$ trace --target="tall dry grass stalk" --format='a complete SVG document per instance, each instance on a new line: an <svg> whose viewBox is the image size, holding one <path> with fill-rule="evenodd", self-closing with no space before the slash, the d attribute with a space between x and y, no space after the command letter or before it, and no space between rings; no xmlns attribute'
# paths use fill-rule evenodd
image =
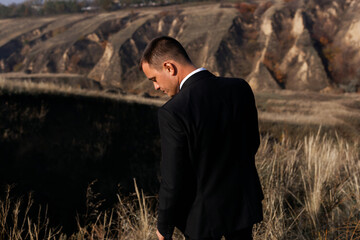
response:
<svg viewBox="0 0 360 240"><path fill-rule="evenodd" d="M318 134L306 137L303 141L293 142L289 139L283 138L281 142L276 141L268 136L263 137L257 155L257 166L263 186L265 198L263 202L264 210L264 220L255 226L253 231L255 240L271 239L360 239L360 174L359 147L358 143L348 143L342 138L331 139ZM69 239L73 240L88 239L98 239L149 240L156 239L156 216L152 209L156 199L144 195L143 191L139 190L134 179L135 195L124 197L117 194L118 202L113 208L106 211L99 211L102 201L91 191L91 184L88 189L87 213L83 217L79 218L78 231L69 237L48 227L48 219L33 221L28 214L33 201L29 199L27 211L20 213L20 201L11 200L9 196L10 188L5 195L5 199L0 201L0 239ZM184 240L183 236L176 230L173 240Z"/></svg>

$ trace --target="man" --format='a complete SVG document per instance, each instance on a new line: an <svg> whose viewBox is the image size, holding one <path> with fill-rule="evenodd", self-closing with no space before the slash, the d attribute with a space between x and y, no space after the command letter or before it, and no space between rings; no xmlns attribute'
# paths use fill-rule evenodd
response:
<svg viewBox="0 0 360 240"><path fill-rule="evenodd" d="M161 37L152 40L146 48L140 62L140 67L148 78L152 81L156 90L161 90L172 98L158 110L158 115L161 138L162 159L160 168L162 177L159 194L159 200L157 232L159 240L165 239L170 240L175 226L182 231L187 239L196 240L221 239L222 235L227 239L252 239L252 225L262 220L262 203L263 195L254 160L259 144L258 120L254 97L250 87L245 80L241 79L216 77L203 68L196 68L179 42L169 37Z"/></svg>

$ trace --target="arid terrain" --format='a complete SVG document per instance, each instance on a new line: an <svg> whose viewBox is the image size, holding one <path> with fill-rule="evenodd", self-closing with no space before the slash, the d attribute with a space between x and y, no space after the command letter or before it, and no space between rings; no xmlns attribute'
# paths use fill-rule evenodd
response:
<svg viewBox="0 0 360 240"><path fill-rule="evenodd" d="M88 239L90 235L97 239L109 238L128 239L155 239L156 216L154 210L158 185L160 153L156 111L168 98L146 98L135 95L114 93L60 86L55 83L39 83L28 81L14 81L2 79L0 83L0 152L1 156L0 181L3 185L16 183L9 196L0 194L4 226L0 226L1 236L10 239L20 239L21 233L33 234L37 231L45 236L54 236L50 239L66 239L65 234L73 239ZM266 197L264 202L265 220L254 229L255 239L319 239L353 235L358 237L360 233L356 227L360 203L359 186L359 169L360 95L355 93L335 94L285 90L270 90L255 93L262 137L261 146L257 155L257 163ZM25 212L26 201L23 197L23 205L17 205L14 199L32 190L33 212ZM30 223L38 209L37 204L49 206L47 212L42 211L43 223ZM145 190L146 196L139 194L136 199L127 194L134 192L133 178L137 179L139 187ZM10 211L19 212L18 221L25 221L22 226L12 226ZM86 191L86 186L97 179L92 189ZM63 226L59 232L49 229L55 226ZM179 234L175 239L184 239Z"/></svg>

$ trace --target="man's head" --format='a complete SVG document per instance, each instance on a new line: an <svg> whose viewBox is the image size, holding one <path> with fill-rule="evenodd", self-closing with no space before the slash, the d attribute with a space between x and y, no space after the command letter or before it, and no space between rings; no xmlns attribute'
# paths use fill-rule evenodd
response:
<svg viewBox="0 0 360 240"><path fill-rule="evenodd" d="M178 92L180 83L185 76L195 69L195 68L182 45L176 40L170 37L164 36L152 40L147 46L140 61L140 68L153 83L156 90L161 90L169 96L172 97Z"/></svg>

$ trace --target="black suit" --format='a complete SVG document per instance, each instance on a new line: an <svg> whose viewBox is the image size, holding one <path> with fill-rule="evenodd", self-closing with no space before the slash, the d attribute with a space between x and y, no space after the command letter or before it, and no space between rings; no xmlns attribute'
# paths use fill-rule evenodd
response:
<svg viewBox="0 0 360 240"><path fill-rule="evenodd" d="M245 80L241 79L217 77L207 71L201 71L190 77L184 84L181 91L160 108L158 112L162 151L161 172L162 177L159 195L158 224L158 229L163 236L169 239L176 225L185 235L195 239L210 237L218 237L250 226L262 220L262 207L261 202L263 195L256 168L254 158L259 145L259 137L257 113L254 97L250 87Z"/></svg>

